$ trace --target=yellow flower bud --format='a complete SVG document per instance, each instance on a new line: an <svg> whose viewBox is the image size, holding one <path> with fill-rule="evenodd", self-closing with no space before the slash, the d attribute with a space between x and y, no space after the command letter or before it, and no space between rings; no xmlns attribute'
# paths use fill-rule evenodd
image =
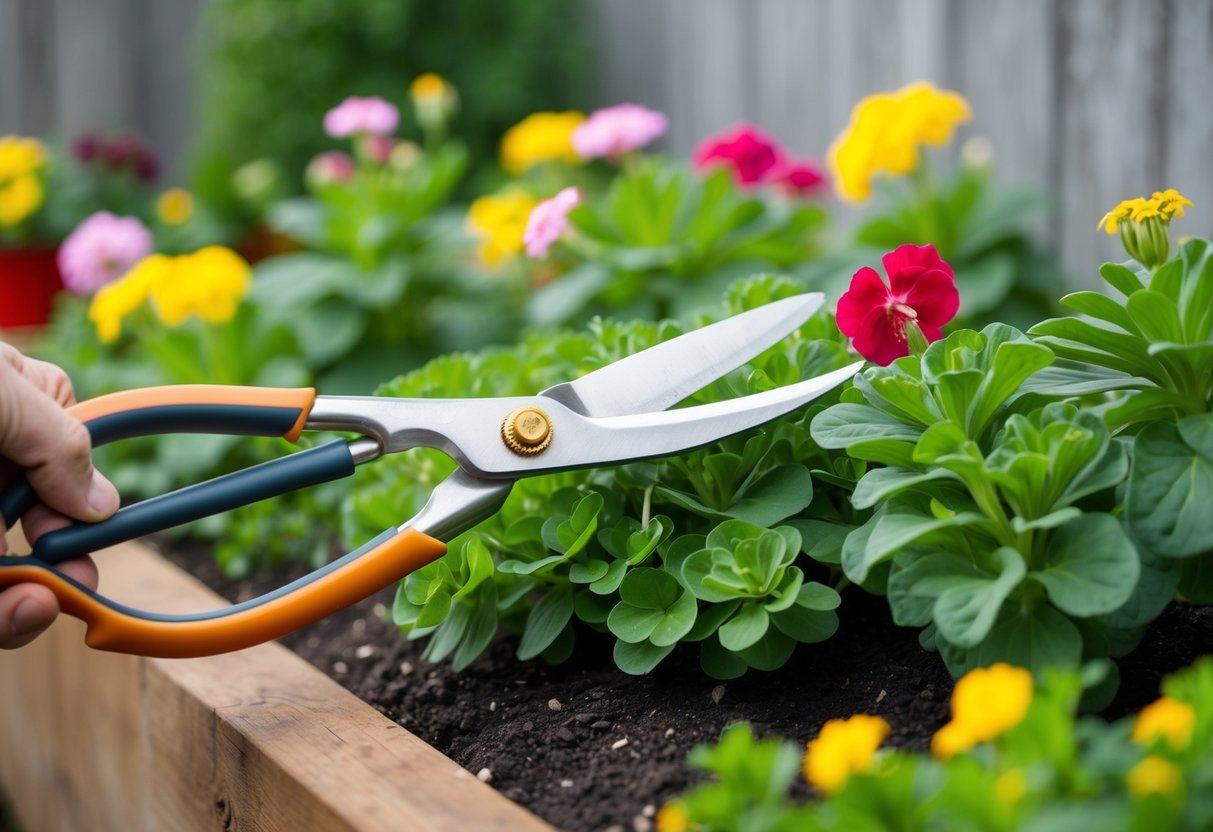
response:
<svg viewBox="0 0 1213 832"><path fill-rule="evenodd" d="M1033 695L1032 677L1029 671L1003 663L998 663L988 668L980 668L970 671L956 683L951 700L952 720L934 735L932 746L933 754L942 759L946 759L977 744L991 740L1020 723L1026 715Z"/></svg>
<svg viewBox="0 0 1213 832"><path fill-rule="evenodd" d="M195 203L193 196L187 191L181 188L172 188L161 194L156 201L156 212L161 221L170 226L179 226L188 221L194 213Z"/></svg>
<svg viewBox="0 0 1213 832"><path fill-rule="evenodd" d="M563 113L547 112L534 113L507 131L502 140L500 151L501 166L509 173L518 175L535 166L551 161L562 161L569 164L578 164L582 161L573 146L571 138L574 131L585 119L584 113L573 111Z"/></svg>
<svg viewBox="0 0 1213 832"><path fill-rule="evenodd" d="M44 198L44 190L37 176L31 173L25 173L5 184L0 186L0 226L13 226L27 219L42 205Z"/></svg>

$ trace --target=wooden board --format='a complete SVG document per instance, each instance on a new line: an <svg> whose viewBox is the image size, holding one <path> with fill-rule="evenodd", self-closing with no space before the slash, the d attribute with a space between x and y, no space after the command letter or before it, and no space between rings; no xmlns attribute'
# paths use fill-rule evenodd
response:
<svg viewBox="0 0 1213 832"><path fill-rule="evenodd" d="M306 830L316 832L331 830L514 830L534 832L551 828L367 705L278 643L231 654L195 660L146 659L91 651L82 645L83 625L65 617L27 649L0 653L0 787L28 830L155 832L166 830ZM143 546L125 544L99 554L104 592L132 604L184 612L221 607L224 601Z"/></svg>

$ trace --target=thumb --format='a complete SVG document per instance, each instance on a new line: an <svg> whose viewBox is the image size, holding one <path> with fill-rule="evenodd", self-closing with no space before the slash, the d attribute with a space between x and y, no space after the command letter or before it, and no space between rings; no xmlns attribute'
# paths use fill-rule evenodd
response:
<svg viewBox="0 0 1213 832"><path fill-rule="evenodd" d="M87 521L98 521L112 514L118 507L119 497L113 485L94 469L91 460L91 439L83 425L10 365L0 361L0 456L25 469L32 488L49 507L72 518Z"/></svg>

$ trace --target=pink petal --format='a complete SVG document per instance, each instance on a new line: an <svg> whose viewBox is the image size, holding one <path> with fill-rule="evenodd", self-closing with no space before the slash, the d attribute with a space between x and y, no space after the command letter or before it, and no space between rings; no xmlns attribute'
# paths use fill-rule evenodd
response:
<svg viewBox="0 0 1213 832"><path fill-rule="evenodd" d="M903 295L904 303L916 311L920 325L925 329L925 325L941 326L949 322L956 314L959 308L959 293L950 270L945 271L937 266L922 272Z"/></svg>
<svg viewBox="0 0 1213 832"><path fill-rule="evenodd" d="M841 332L849 337L854 337L861 329L867 317L873 310L878 309L883 313L890 300L889 290L875 270L869 267L863 267L854 274L848 291L841 296L837 304L836 317L837 324Z"/></svg>
<svg viewBox="0 0 1213 832"><path fill-rule="evenodd" d="M886 366L898 358L909 355L909 346L904 336L903 319L883 308L875 308L863 318L852 339L852 345L863 357L879 365Z"/></svg>

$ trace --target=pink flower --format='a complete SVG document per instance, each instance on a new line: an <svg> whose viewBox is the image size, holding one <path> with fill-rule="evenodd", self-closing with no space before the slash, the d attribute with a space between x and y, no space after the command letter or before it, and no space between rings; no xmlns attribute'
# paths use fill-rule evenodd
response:
<svg viewBox="0 0 1213 832"><path fill-rule="evenodd" d="M343 151L334 150L322 153L313 158L306 169L305 176L307 182L313 187L342 182L349 180L355 174L355 164L353 159Z"/></svg>
<svg viewBox="0 0 1213 832"><path fill-rule="evenodd" d="M572 132L571 141L578 155L585 159L604 157L615 159L624 154L643 147L665 133L668 128L668 119L664 114L636 104L625 103L595 111Z"/></svg>
<svg viewBox="0 0 1213 832"><path fill-rule="evenodd" d="M77 294L90 294L129 271L134 265L152 252L153 240L151 232L135 217L119 217L103 211L86 218L66 239L58 251L58 263L65 287Z"/></svg>
<svg viewBox="0 0 1213 832"><path fill-rule="evenodd" d="M693 163L700 170L719 165L726 165L732 169L735 179L741 186L752 186L768 181L771 174L783 168L785 161L785 153L775 140L751 124L743 123L721 134L705 139L693 152Z"/></svg>
<svg viewBox="0 0 1213 832"><path fill-rule="evenodd" d="M576 188L571 187L564 189L552 198L541 202L531 210L523 236L523 240L528 255L533 258L542 258L547 256L549 248L569 228L568 213L582 201L582 193Z"/></svg>
<svg viewBox="0 0 1213 832"><path fill-rule="evenodd" d="M395 132L399 122L399 114L396 107L383 99L376 97L358 97L350 96L324 116L324 129L333 138L343 138L359 133L386 135Z"/></svg>
<svg viewBox="0 0 1213 832"><path fill-rule="evenodd" d="M793 197L806 198L814 195L823 190L826 183L825 177L821 170L810 161L789 162L777 171L772 181L780 188Z"/></svg>
<svg viewBox="0 0 1213 832"><path fill-rule="evenodd" d="M367 135L362 148L367 157L378 164L387 164L393 149L398 141L388 136L376 135Z"/></svg>
<svg viewBox="0 0 1213 832"><path fill-rule="evenodd" d="M906 332L907 326L917 326L929 343L942 338L941 327L954 317L959 308L959 296L951 267L939 257L933 245L919 246L905 244L881 258L891 285L886 285L873 268L863 267L854 274L849 290L839 299L836 316L839 329L850 338L856 351L875 364L886 365L910 353Z"/></svg>

